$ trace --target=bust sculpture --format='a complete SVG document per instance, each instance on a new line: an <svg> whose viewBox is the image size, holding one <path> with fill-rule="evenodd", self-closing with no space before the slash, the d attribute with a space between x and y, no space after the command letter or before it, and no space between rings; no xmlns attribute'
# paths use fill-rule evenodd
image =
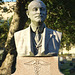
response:
<svg viewBox="0 0 75 75"><path fill-rule="evenodd" d="M46 56L57 55L59 50L60 44L62 33L48 28L46 26L44 23L45 20L47 15L47 12L45 4L40 0L36 0L32 1L28 6L28 9L26 13L27 13L28 18L30 18L31 22L28 28L24 29L14 33L15 42L16 48L18 55L19 56Z"/></svg>

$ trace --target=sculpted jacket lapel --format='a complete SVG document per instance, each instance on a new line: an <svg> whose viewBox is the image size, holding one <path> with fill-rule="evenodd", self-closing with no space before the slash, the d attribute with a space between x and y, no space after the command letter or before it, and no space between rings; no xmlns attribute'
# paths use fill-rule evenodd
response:
<svg viewBox="0 0 75 75"><path fill-rule="evenodd" d="M30 26L29 26L27 34L28 34L27 37L28 40L27 43L28 41L27 45L29 54L32 54L33 52L33 46L31 40L31 31Z"/></svg>
<svg viewBox="0 0 75 75"><path fill-rule="evenodd" d="M45 27L44 30L43 36L42 47L41 53L45 52L45 51L50 39L51 39L53 35L52 31L49 31L51 30Z"/></svg>
<svg viewBox="0 0 75 75"><path fill-rule="evenodd" d="M42 48L41 52L42 54L45 50L45 40L46 28L44 28L44 30L42 42Z"/></svg>
<svg viewBox="0 0 75 75"><path fill-rule="evenodd" d="M45 49L46 48L49 42L52 38L54 35L53 36L53 31L50 29L46 28L46 43L45 47L46 45Z"/></svg>
<svg viewBox="0 0 75 75"><path fill-rule="evenodd" d="M47 28L46 28L45 32L46 30L45 35L45 53L47 49L48 52L47 48L48 43L49 45L50 40L52 40L52 38L54 35L52 30Z"/></svg>
<svg viewBox="0 0 75 75"><path fill-rule="evenodd" d="M48 28L46 28L46 48L47 46L47 45L50 39L52 38L53 34L51 30L48 30Z"/></svg>

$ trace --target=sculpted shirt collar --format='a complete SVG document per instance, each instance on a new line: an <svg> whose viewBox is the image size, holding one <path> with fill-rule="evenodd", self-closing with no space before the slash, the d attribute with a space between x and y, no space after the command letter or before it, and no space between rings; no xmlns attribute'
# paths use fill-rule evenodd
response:
<svg viewBox="0 0 75 75"><path fill-rule="evenodd" d="M36 28L37 30L37 27L39 32L43 32L44 28L45 28L45 24L44 24L40 26L36 26L30 25L30 26L33 32L36 32Z"/></svg>

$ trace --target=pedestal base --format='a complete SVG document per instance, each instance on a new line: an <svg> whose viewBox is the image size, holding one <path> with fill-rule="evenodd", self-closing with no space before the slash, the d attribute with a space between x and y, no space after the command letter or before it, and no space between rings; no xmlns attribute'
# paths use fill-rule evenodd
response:
<svg viewBox="0 0 75 75"><path fill-rule="evenodd" d="M63 74L59 71L58 64L58 57L54 57L56 56L52 57L17 57L17 59L16 70L14 74L11 75L65 75Z"/></svg>

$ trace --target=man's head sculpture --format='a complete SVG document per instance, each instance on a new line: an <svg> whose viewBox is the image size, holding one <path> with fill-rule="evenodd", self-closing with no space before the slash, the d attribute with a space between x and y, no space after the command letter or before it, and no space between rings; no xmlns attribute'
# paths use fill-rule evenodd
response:
<svg viewBox="0 0 75 75"><path fill-rule="evenodd" d="M44 22L45 19L47 14L46 7L44 3L40 0L32 0L34 1L30 2L29 6L28 4L28 8L27 15L29 19L30 17L31 22Z"/></svg>

